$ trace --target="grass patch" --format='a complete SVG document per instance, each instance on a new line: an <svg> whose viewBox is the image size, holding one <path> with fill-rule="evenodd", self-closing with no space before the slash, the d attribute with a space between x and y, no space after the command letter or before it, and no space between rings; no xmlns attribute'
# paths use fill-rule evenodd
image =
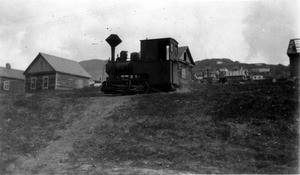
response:
<svg viewBox="0 0 300 175"><path fill-rule="evenodd" d="M39 150L47 146L49 141L58 139L61 137L55 133L58 130L64 129L72 124L74 120L81 117L82 112L88 102L87 98L68 97L62 93L54 92L46 92L27 95L23 94L17 96L11 95L3 97L2 104L5 104L5 109L0 118L0 137L1 149L0 151L1 155L0 164L1 166L0 173L5 173L5 169L8 164L16 159L20 156L29 156L34 157Z"/></svg>
<svg viewBox="0 0 300 175"><path fill-rule="evenodd" d="M189 93L173 93L167 94L161 93L137 96L130 107L118 110L95 129L93 138L78 141L74 145L75 150L72 156L76 157L89 157L101 162L121 163L129 160L135 166L182 170L198 173L298 173L298 167L298 104L298 95L297 88L290 84L260 84L228 85L194 85L194 90Z"/></svg>

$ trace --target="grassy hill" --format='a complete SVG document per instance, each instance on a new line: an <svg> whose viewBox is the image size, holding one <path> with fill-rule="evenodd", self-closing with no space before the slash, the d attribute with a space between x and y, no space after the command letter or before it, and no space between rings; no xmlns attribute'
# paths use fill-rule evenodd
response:
<svg viewBox="0 0 300 175"><path fill-rule="evenodd" d="M92 138L77 142L74 146L77 155L92 157L98 161L109 161L117 163L130 161L132 165L146 167L181 170L196 173L298 173L298 115L297 110L298 100L293 87L289 85L216 85L212 87L208 85L197 85L193 92L181 94L174 93L170 94L154 94L138 96L131 105L116 112L101 125L96 128Z"/></svg>
<svg viewBox="0 0 300 175"><path fill-rule="evenodd" d="M91 168L85 173L126 174L160 174L203 173L299 173L299 154L299 134L298 87L293 84L231 84L220 85L204 84L194 84L191 92L185 93L158 93L145 95L125 96L109 96L103 97L91 88L66 94L37 94L29 97L21 96L3 100L2 104L8 105L10 110L1 116L1 124L0 143L5 146L1 148L1 155L7 156L1 160L2 173L6 173L13 162L20 161L19 156L27 155L32 159L36 160L52 142L60 142L63 149L63 139L69 143L69 150L57 165L63 164L65 168L61 173L78 173L83 166ZM45 164L38 164L31 167L30 172L50 171ZM76 134L69 138L70 126ZM118 102L119 100L124 105L108 107ZM58 131L66 134L61 139ZM86 119L90 120L88 125ZM80 130L81 134L77 134Z"/></svg>
<svg viewBox="0 0 300 175"><path fill-rule="evenodd" d="M105 60L91 59L93 60L88 60L79 62L80 65L92 76L93 80L97 80L101 79L105 80L108 75L106 74L105 69L106 60Z"/></svg>

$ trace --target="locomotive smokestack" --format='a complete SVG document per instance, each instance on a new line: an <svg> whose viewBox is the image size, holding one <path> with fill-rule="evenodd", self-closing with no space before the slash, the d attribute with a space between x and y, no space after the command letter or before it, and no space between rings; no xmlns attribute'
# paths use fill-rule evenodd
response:
<svg viewBox="0 0 300 175"><path fill-rule="evenodd" d="M111 47L111 56L112 60L110 61L114 62L115 60L115 47L121 43L123 41L118 37L119 36L115 34L111 34L106 40L107 42Z"/></svg>
<svg viewBox="0 0 300 175"><path fill-rule="evenodd" d="M121 43L123 41L118 37L119 36L115 34L111 34L106 40L106 41L111 47L111 68L112 68L109 74L110 74L109 77L110 79L114 79L115 65L115 47Z"/></svg>

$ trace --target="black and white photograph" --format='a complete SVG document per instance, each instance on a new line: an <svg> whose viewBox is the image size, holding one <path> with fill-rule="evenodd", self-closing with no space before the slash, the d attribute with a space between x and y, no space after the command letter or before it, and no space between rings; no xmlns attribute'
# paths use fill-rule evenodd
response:
<svg viewBox="0 0 300 175"><path fill-rule="evenodd" d="M299 127L300 27L300 0L62 0L0 0L0 174L7 175L187 175L210 174L299 174Z"/></svg>

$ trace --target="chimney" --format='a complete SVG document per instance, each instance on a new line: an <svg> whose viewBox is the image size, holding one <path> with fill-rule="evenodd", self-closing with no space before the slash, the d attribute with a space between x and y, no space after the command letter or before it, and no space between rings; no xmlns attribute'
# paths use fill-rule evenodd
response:
<svg viewBox="0 0 300 175"><path fill-rule="evenodd" d="M6 67L7 69L11 69L11 65L8 63L6 63Z"/></svg>

